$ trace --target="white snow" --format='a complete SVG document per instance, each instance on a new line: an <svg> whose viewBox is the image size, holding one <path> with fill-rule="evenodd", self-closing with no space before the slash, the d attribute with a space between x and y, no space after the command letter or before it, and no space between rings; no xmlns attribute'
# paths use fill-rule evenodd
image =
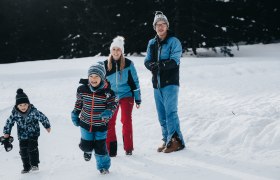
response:
<svg viewBox="0 0 280 180"><path fill-rule="evenodd" d="M135 108L133 112L134 142L135 149L131 157L124 154L121 132L121 122L117 120L118 150L118 156L112 159L112 164L109 175L102 175L97 171L94 158L88 163L83 160L82 153L78 147L80 136L79 128L72 125L70 114L74 106L76 89L80 78L86 78L88 68L93 62L106 59L106 57L94 57L66 60L50 60L9 64L0 64L0 128L2 129L13 107L17 88L23 88L32 103L50 119L53 128L49 135L42 127L39 140L40 160L41 160L39 172L21 175L22 164L19 153L18 140L15 138L13 151L7 153L0 145L0 180L15 180L22 179L29 180L38 179L43 180L78 179L82 180L97 179L157 179L220 180L252 179L257 180L280 179L280 53L280 44L271 44L267 45L257 44L259 45L241 46L241 51L234 51L235 58L221 57L185 57L181 59L180 79L181 85L179 99L179 112L181 127L187 146L184 150L169 154L157 153L156 149L161 143L161 133L153 98L153 91L151 81L151 74L143 66L144 57L129 57L135 64L139 75L143 102L139 111ZM15 125L12 132L13 137L17 137Z"/></svg>

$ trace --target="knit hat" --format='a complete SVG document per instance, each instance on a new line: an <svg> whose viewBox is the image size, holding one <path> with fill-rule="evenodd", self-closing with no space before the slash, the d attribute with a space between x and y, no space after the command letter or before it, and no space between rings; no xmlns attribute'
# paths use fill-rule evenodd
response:
<svg viewBox="0 0 280 180"><path fill-rule="evenodd" d="M169 26L169 22L166 16L160 11L156 11L153 23L154 30L156 26L156 23L160 21L164 21L167 25L168 28Z"/></svg>
<svg viewBox="0 0 280 180"><path fill-rule="evenodd" d="M90 74L95 74L99 76L103 82L105 79L106 71L104 65L104 63L99 61L100 62L96 62L98 63L92 65L88 70L88 76L92 75Z"/></svg>
<svg viewBox="0 0 280 180"><path fill-rule="evenodd" d="M117 47L121 49L123 54L124 54L124 37L120 36L118 36L114 38L112 44L111 42L110 51L114 48L112 47Z"/></svg>
<svg viewBox="0 0 280 180"><path fill-rule="evenodd" d="M27 96L23 91L24 90L20 88L17 90L16 101L16 105L18 105L24 103L30 104L29 100Z"/></svg>

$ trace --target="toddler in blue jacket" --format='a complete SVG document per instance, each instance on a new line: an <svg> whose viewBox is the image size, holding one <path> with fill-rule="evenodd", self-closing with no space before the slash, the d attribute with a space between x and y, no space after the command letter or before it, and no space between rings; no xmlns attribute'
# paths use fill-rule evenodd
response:
<svg viewBox="0 0 280 180"><path fill-rule="evenodd" d="M38 164L40 163L39 159L38 138L40 135L40 130L39 121L43 125L47 132L51 131L50 124L49 120L43 113L36 109L34 105L29 102L28 96L24 93L22 89L18 89L16 97L16 103L9 118L7 120L3 130L4 136L3 143L7 152L12 149L12 145L9 143L9 139L11 139L11 134L12 128L15 122L17 125L17 132L19 141L20 153L19 151L23 164L23 169L21 172L22 174L27 173L31 170L35 171L39 170Z"/></svg>

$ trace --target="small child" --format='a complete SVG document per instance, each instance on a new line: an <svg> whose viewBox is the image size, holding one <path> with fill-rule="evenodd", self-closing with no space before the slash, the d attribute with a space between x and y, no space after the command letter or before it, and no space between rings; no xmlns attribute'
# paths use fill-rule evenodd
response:
<svg viewBox="0 0 280 180"><path fill-rule="evenodd" d="M81 134L81 141L79 145L80 149L84 152L84 157L85 161L89 161L91 158L92 151L95 150L95 156L97 167L101 174L108 174L111 163L110 157L108 153L106 145L107 129L108 121L112 116L118 104L114 92L110 88L109 83L105 79L106 71L103 62L99 62L91 66L88 71L88 79L81 79L80 83L84 85L79 86L77 90L75 107L71 114L72 121L75 126L80 126Z"/></svg>
<svg viewBox="0 0 280 180"><path fill-rule="evenodd" d="M30 104L29 100L27 96L22 89L18 89L16 97L16 103L9 118L7 119L6 124L3 131L5 139L9 139L14 123L18 124L17 125L17 130L19 142L20 152L19 152L22 160L24 169L21 172L22 174L27 173L31 170L34 171L39 170L38 166L39 162L38 138L40 135L40 128L39 123L40 121L49 133L51 130L50 123L47 117L41 112L34 107L34 105Z"/></svg>

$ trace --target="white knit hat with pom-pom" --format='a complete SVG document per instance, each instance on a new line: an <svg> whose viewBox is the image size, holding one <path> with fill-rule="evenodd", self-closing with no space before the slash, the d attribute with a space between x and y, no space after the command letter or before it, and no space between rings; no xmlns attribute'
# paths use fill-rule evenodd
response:
<svg viewBox="0 0 280 180"><path fill-rule="evenodd" d="M120 36L118 36L114 38L112 44L111 42L110 51L115 47L117 47L121 49L123 54L124 54L124 37Z"/></svg>

